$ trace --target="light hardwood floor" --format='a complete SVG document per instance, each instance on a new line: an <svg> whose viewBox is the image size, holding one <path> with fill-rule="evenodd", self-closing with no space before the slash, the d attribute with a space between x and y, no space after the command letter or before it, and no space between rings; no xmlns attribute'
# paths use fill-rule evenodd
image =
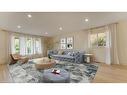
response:
<svg viewBox="0 0 127 95"><path fill-rule="evenodd" d="M127 66L121 65L112 65L100 64L97 72L95 77L93 81L93 83L127 83ZM7 83L12 82L12 79L11 79L7 65L2 65L1 63L0 68L0 83Z"/></svg>
<svg viewBox="0 0 127 95"><path fill-rule="evenodd" d="M100 65L97 72L95 77L93 81L93 83L127 83L127 65L112 65L100 64Z"/></svg>

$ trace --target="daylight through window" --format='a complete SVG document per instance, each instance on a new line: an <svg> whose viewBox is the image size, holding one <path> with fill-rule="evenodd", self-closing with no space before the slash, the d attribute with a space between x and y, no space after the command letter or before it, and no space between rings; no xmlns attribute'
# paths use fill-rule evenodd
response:
<svg viewBox="0 0 127 95"><path fill-rule="evenodd" d="M15 36L17 37L13 36L12 37L12 50L11 48L13 54L14 53L18 53L22 55L26 55L41 54L42 53L41 46L41 38L34 37L36 38L33 37L17 36Z"/></svg>
<svg viewBox="0 0 127 95"><path fill-rule="evenodd" d="M104 32L102 33L94 33L90 35L91 46L94 47L102 47L106 46L106 33Z"/></svg>

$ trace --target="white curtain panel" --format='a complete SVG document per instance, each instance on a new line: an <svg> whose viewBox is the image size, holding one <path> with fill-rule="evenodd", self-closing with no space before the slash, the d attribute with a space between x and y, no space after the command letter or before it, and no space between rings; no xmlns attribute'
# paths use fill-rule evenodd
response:
<svg viewBox="0 0 127 95"><path fill-rule="evenodd" d="M14 41L15 35L14 37L11 33L10 35L10 37L11 41L10 39L11 43L11 54L15 53L14 45Z"/></svg>
<svg viewBox="0 0 127 95"><path fill-rule="evenodd" d="M118 50L117 47L118 49L117 44L117 24L110 24L112 25L107 25L106 28L106 35L107 33L106 40L106 64L119 64Z"/></svg>
<svg viewBox="0 0 127 95"><path fill-rule="evenodd" d="M42 44L41 46L42 42L41 40L42 40L40 37L39 42L39 54L42 54Z"/></svg>
<svg viewBox="0 0 127 95"><path fill-rule="evenodd" d="M34 39L32 40L33 48L32 46L33 50L33 54L37 53L36 52L36 39Z"/></svg>
<svg viewBox="0 0 127 95"><path fill-rule="evenodd" d="M110 64L109 65L111 64L111 31L110 31L108 26L105 27L106 31L106 46L105 51L106 49L105 55L106 53L105 58L106 56L105 60L106 64Z"/></svg>
<svg viewBox="0 0 127 95"><path fill-rule="evenodd" d="M15 49L14 45L15 47L14 43L14 39L15 37L19 37L20 41L20 54L24 56L27 56L31 57L37 55L41 55L42 53L42 47L41 43L42 45L41 38L42 37L36 37L38 36L33 37L35 36L26 35L18 34L18 36L15 32L15 34L10 35L11 43L10 41L11 45L11 52L12 54L15 53ZM28 54L27 49L27 42L29 38L31 42L30 45L31 53ZM38 40L38 45L39 43L38 47L38 51L37 52L36 40Z"/></svg>
<svg viewBox="0 0 127 95"><path fill-rule="evenodd" d="M25 54L26 56L26 38L22 36L18 37L20 38L20 54L24 56Z"/></svg>

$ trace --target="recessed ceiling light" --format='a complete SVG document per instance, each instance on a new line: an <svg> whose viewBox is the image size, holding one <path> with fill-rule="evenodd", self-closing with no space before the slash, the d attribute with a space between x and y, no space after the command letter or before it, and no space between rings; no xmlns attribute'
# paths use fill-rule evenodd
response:
<svg viewBox="0 0 127 95"><path fill-rule="evenodd" d="M21 28L20 24L19 26L18 24L17 28Z"/></svg>
<svg viewBox="0 0 127 95"><path fill-rule="evenodd" d="M46 36L48 33L49 32L45 32Z"/></svg>
<svg viewBox="0 0 127 95"><path fill-rule="evenodd" d="M88 22L90 20L87 18L85 18L85 22Z"/></svg>
<svg viewBox="0 0 127 95"><path fill-rule="evenodd" d="M59 27L59 30L63 30L63 28L61 27Z"/></svg>
<svg viewBox="0 0 127 95"><path fill-rule="evenodd" d="M29 19L30 18L33 16L30 14L27 15Z"/></svg>

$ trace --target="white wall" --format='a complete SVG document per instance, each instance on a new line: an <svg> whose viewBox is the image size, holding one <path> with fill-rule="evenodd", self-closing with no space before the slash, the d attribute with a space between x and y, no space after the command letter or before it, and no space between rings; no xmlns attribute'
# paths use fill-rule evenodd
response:
<svg viewBox="0 0 127 95"><path fill-rule="evenodd" d="M7 57L7 32L0 30L0 64L8 63L7 62L8 58Z"/></svg>
<svg viewBox="0 0 127 95"><path fill-rule="evenodd" d="M100 48L96 48L92 49L92 53L94 54L95 60L97 62L105 63L106 61L105 57L106 59L106 52L105 48L101 47Z"/></svg>
<svg viewBox="0 0 127 95"><path fill-rule="evenodd" d="M66 33L56 36L53 37L54 43L58 42L55 46L54 44L54 49L60 49L60 43L59 45L60 42L61 37L62 38L69 37L73 37L74 38L74 42L73 40L74 44L73 49L75 50L79 50L84 51L88 49L88 32L82 31L78 32L72 32Z"/></svg>
<svg viewBox="0 0 127 95"><path fill-rule="evenodd" d="M123 21L120 21L118 24L118 29L117 33L118 41L117 39L118 45L118 55L120 63L121 64L127 64L127 20Z"/></svg>

